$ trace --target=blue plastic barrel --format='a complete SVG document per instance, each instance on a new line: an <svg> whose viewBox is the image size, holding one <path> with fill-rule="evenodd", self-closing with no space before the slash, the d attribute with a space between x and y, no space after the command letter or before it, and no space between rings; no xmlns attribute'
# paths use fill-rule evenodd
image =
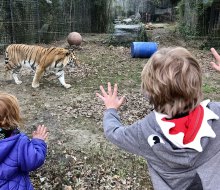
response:
<svg viewBox="0 0 220 190"><path fill-rule="evenodd" d="M147 58L151 57L151 55L157 51L158 47L157 43L155 42L132 42L131 47L131 54L132 58Z"/></svg>

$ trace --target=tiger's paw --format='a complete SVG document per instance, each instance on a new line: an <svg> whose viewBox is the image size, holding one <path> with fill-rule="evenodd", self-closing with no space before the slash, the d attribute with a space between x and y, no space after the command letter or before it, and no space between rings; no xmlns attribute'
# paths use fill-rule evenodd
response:
<svg viewBox="0 0 220 190"><path fill-rule="evenodd" d="M19 80L15 82L17 83L15 84L19 84L18 85L22 83L23 82Z"/></svg>
<svg viewBox="0 0 220 190"><path fill-rule="evenodd" d="M69 84L65 84L64 87L68 89L69 88L72 86Z"/></svg>
<svg viewBox="0 0 220 190"><path fill-rule="evenodd" d="M35 88L39 87L39 83L32 83L32 87Z"/></svg>

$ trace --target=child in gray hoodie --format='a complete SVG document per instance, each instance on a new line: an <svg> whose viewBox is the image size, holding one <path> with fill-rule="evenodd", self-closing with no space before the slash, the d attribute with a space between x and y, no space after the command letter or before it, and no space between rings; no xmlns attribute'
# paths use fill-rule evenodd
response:
<svg viewBox="0 0 220 190"><path fill-rule="evenodd" d="M106 109L104 113L103 123L104 131L106 138L119 147L127 151L141 156L145 158L147 162L154 189L157 190L212 190L220 188L220 122L219 118L220 112L220 103L207 100L202 101L202 75L200 66L197 60L185 48L179 47L174 48L163 48L158 51L152 56L144 67L141 75L142 79L142 92L154 106L154 110L147 115L142 119L129 126L123 126L117 111L122 104L125 97L118 98L117 93L117 84L112 88L110 82L106 92L102 86L100 86L101 93L96 93L99 98L104 102Z"/></svg>

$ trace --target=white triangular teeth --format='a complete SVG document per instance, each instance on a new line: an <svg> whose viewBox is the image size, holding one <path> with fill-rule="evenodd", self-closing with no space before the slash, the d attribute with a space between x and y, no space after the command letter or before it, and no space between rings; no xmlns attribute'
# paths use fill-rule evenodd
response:
<svg viewBox="0 0 220 190"><path fill-rule="evenodd" d="M154 110L156 118L156 119L164 135L175 145L180 148L191 148L197 150L198 152L202 152L201 139L203 137L209 137L214 138L217 136L216 135L212 128L208 123L208 120L212 120L213 119L218 120L219 118L219 116L217 115L211 110L206 107L210 100L206 100L200 103L204 110L204 114L203 121L202 121L200 129L199 129L197 134L193 141L187 144L183 144L184 133L180 132L178 134L174 135L173 134L169 134L169 130L176 125L175 124L175 123L167 121L164 121L161 119L166 118L167 118L167 115L159 113L155 111Z"/></svg>

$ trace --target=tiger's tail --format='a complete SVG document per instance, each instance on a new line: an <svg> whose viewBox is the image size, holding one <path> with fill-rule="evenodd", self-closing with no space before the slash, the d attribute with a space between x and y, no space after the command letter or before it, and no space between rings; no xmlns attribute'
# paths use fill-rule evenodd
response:
<svg viewBox="0 0 220 190"><path fill-rule="evenodd" d="M11 65L10 67L9 62L8 50L6 48L5 55L5 63L4 67L5 69L4 76L6 80L9 79L11 79L10 74L9 76L10 72L11 68L10 70Z"/></svg>

